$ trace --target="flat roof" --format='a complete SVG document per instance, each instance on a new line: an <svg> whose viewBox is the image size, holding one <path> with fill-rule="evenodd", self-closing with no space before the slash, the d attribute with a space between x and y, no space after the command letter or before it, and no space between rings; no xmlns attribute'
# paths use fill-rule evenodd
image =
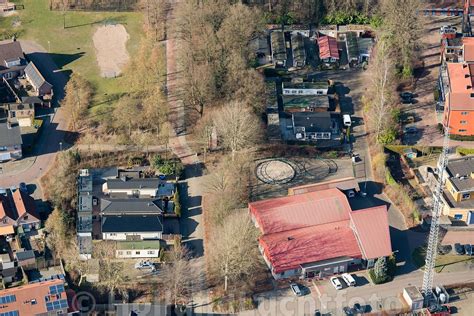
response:
<svg viewBox="0 0 474 316"><path fill-rule="evenodd" d="M158 189L159 184L161 180L158 178L131 178L123 177L125 178L113 179L108 179L106 183L108 189Z"/></svg>
<svg viewBox="0 0 474 316"><path fill-rule="evenodd" d="M79 194L79 201L78 210L81 212L90 212L92 211L93 203L93 199L92 195L84 194Z"/></svg>
<svg viewBox="0 0 474 316"><path fill-rule="evenodd" d="M464 230L448 230L441 242L442 245L453 245L456 243L465 244L469 244L474 245L474 232L471 230L466 229Z"/></svg>
<svg viewBox="0 0 474 316"><path fill-rule="evenodd" d="M129 250L140 249L144 250L149 249L160 249L160 241L158 240L144 240L140 241L123 241L117 242L117 249L120 250Z"/></svg>
<svg viewBox="0 0 474 316"><path fill-rule="evenodd" d="M290 188L289 190L289 195L293 195L311 192L324 190L332 188L336 188L343 191L352 189L356 191L360 191L359 185L356 179L352 177L337 179L318 183L314 183Z"/></svg>
<svg viewBox="0 0 474 316"><path fill-rule="evenodd" d="M288 108L314 109L316 108L327 109L330 107L329 98L327 95L282 95L283 107Z"/></svg>
<svg viewBox="0 0 474 316"><path fill-rule="evenodd" d="M91 192L93 188L93 180L92 175L88 175L86 176L79 176L79 192Z"/></svg>
<svg viewBox="0 0 474 316"><path fill-rule="evenodd" d="M283 82L282 85L283 89L328 89L329 85L328 81L322 80L318 80L320 81L304 82Z"/></svg>
<svg viewBox="0 0 474 316"><path fill-rule="evenodd" d="M0 146L11 146L18 145L18 146L22 145L22 140L20 128L18 124L14 124L9 125L9 123L3 122L5 123L0 123Z"/></svg>

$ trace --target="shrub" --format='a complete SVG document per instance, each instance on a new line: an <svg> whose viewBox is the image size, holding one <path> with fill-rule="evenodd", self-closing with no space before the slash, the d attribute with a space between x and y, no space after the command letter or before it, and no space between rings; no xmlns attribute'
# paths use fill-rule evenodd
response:
<svg viewBox="0 0 474 316"><path fill-rule="evenodd" d="M377 140L379 143L384 145L393 143L396 140L397 136L397 131L393 128L388 128L380 134L377 138Z"/></svg>
<svg viewBox="0 0 474 316"><path fill-rule="evenodd" d="M181 217L182 213L181 205L180 200L179 190L177 186L176 189L173 199L174 203L174 211L177 216Z"/></svg>
<svg viewBox="0 0 474 316"><path fill-rule="evenodd" d="M444 127L442 123L438 123L437 125L437 129L439 133L444 134Z"/></svg>
<svg viewBox="0 0 474 316"><path fill-rule="evenodd" d="M470 155L474 154L474 148L465 148L459 147L456 149L456 153L459 155L463 156Z"/></svg>
<svg viewBox="0 0 474 316"><path fill-rule="evenodd" d="M454 140L463 141L474 141L474 135L453 135L451 134L449 135L450 139Z"/></svg>
<svg viewBox="0 0 474 316"><path fill-rule="evenodd" d="M388 167L386 167L386 184L393 186L393 185L397 185L397 183L395 179L393 177Z"/></svg>
<svg viewBox="0 0 474 316"><path fill-rule="evenodd" d="M165 161L162 165L158 167L159 172L165 175L170 175L174 174L175 166L175 165L173 162L169 161Z"/></svg>
<svg viewBox="0 0 474 316"><path fill-rule="evenodd" d="M164 161L160 155L155 155L152 160L152 165L155 169L159 169L159 168L164 162Z"/></svg>

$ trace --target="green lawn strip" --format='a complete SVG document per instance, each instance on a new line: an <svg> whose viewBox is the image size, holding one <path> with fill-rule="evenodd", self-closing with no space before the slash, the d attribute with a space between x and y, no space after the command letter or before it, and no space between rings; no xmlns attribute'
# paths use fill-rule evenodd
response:
<svg viewBox="0 0 474 316"><path fill-rule="evenodd" d="M127 46L130 56L137 51L142 31L143 15L138 12L95 12L69 11L64 14L59 11L49 11L48 0L22 0L25 9L19 11L23 31L22 38L36 41L52 54L52 58L61 69L78 73L91 82L95 92L94 103L99 103L109 98L110 95L120 94L126 91L126 86L120 78L111 79L101 78L95 55L95 49L93 44L92 37L97 27L109 22L120 23L124 25L130 37ZM66 28L63 27L63 17L66 22Z"/></svg>
<svg viewBox="0 0 474 316"><path fill-rule="evenodd" d="M467 261L474 260L472 256L452 254L443 255L437 255L436 260L435 268L437 273L441 272L447 266L458 263ZM425 261L426 247L417 247L412 254L412 258L415 265L420 269L424 269Z"/></svg>

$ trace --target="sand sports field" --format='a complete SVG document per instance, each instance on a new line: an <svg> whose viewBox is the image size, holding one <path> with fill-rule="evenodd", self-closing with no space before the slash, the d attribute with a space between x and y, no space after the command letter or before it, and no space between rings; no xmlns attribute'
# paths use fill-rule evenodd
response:
<svg viewBox="0 0 474 316"><path fill-rule="evenodd" d="M119 75L129 60L129 55L126 47L126 43L129 37L129 36L124 26L120 24L113 25L104 25L99 27L93 35L93 41L96 53L97 62L100 69L101 76L107 78L112 78Z"/></svg>

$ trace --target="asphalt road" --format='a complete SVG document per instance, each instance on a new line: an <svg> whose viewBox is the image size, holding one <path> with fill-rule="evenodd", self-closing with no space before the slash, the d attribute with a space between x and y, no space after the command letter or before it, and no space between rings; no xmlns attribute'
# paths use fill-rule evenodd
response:
<svg viewBox="0 0 474 316"><path fill-rule="evenodd" d="M56 108L56 112L46 118L45 116L41 134L33 150L34 162L27 168L15 174L9 174L8 170L4 169L4 174L0 174L0 187L4 187L17 186L20 182L33 183L44 175L51 166L59 149L59 143L63 142L69 122L69 118L61 108ZM64 96L64 88L67 82L68 78L65 74L61 72L43 47L31 41L21 41L22 48L27 55L38 67L48 82L52 84L54 89L56 105Z"/></svg>

